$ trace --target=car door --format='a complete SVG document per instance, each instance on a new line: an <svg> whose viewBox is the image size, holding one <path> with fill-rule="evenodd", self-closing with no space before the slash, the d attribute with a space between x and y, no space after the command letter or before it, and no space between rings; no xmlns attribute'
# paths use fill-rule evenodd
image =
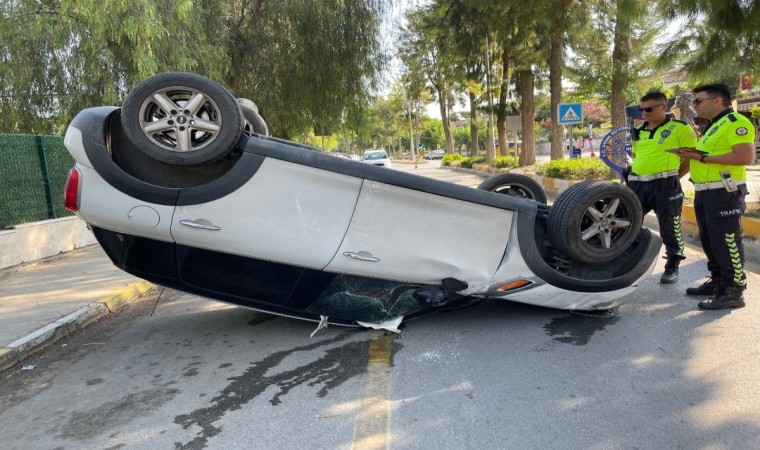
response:
<svg viewBox="0 0 760 450"><path fill-rule="evenodd" d="M358 198L362 179L277 159L265 158L253 177L241 187L224 197L200 204L176 207L170 230L178 246L177 256L181 275L186 283L203 288L213 285L215 290L229 289L239 296L255 297L270 294L275 290L285 300L290 288L298 280L301 268L321 269L330 262L338 249L351 219ZM230 287L219 282L218 267L224 267ZM212 259L208 256L209 251L216 253ZM181 193L178 205L183 203Z"/></svg>
<svg viewBox="0 0 760 450"><path fill-rule="evenodd" d="M467 282L471 291L489 281L500 264L507 245L514 212L502 209L365 179L349 229L335 257L325 269L327 271L426 284L438 284L444 278L451 277Z"/></svg>
<svg viewBox="0 0 760 450"><path fill-rule="evenodd" d="M270 158L266 158L254 176L239 189L219 199L201 204L177 207L172 222L172 235L178 244L200 247L220 252L311 268L320 269L329 263L338 248L353 214L362 181L358 178Z"/></svg>

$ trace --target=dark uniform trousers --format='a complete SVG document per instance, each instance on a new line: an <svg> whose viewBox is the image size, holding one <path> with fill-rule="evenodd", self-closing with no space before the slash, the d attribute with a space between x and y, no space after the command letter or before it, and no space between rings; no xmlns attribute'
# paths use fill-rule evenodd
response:
<svg viewBox="0 0 760 450"><path fill-rule="evenodd" d="M666 250L666 257L683 257L684 246L681 228L681 216L684 194L679 180L677 176L647 181L630 181L628 185L636 194L640 201L644 215L653 210L657 216L661 237Z"/></svg>
<svg viewBox="0 0 760 450"><path fill-rule="evenodd" d="M742 234L741 217L744 213L746 207L744 198L747 193L746 185L739 185L737 191L731 192L721 188L695 192L695 213L699 229L701 245L708 260L707 266L713 277L719 277L724 283L742 286L746 285L746 277L744 271L744 252L742 240Z"/></svg>

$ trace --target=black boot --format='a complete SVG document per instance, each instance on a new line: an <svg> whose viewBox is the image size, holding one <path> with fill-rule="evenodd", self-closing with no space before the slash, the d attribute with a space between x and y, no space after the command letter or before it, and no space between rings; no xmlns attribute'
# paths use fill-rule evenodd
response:
<svg viewBox="0 0 760 450"><path fill-rule="evenodd" d="M717 293L718 287L722 284L722 280L720 276L714 274L700 285L696 287L690 287L686 289L686 294L691 295L713 295Z"/></svg>
<svg viewBox="0 0 760 450"><path fill-rule="evenodd" d="M674 255L672 256L667 256L667 260L664 271L660 279L660 283L670 284L675 283L678 279L679 274L678 269L681 260L686 259L682 256L678 255Z"/></svg>
<svg viewBox="0 0 760 450"><path fill-rule="evenodd" d="M703 301L699 302L698 306L700 309L711 310L716 310L734 308L741 308L745 306L743 295L744 287L731 284L722 284L719 288L717 293L715 296Z"/></svg>

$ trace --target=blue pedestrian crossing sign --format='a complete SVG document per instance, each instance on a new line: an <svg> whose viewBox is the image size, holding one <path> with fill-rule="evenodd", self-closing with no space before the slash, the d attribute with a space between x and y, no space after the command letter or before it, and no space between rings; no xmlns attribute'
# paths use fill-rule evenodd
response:
<svg viewBox="0 0 760 450"><path fill-rule="evenodd" d="M581 123L583 122L582 105L581 103L560 103L558 106L558 124L568 124Z"/></svg>

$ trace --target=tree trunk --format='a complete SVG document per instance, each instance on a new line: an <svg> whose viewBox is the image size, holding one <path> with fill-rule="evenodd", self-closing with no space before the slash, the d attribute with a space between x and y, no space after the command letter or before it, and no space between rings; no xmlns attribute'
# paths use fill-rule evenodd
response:
<svg viewBox="0 0 760 450"><path fill-rule="evenodd" d="M418 151L421 142L420 133L420 107L421 101L419 97L415 103L415 116L414 120L415 136L415 141L414 145L415 151Z"/></svg>
<svg viewBox="0 0 760 450"><path fill-rule="evenodd" d="M470 155L474 157L479 156L479 142L478 137L477 114L477 103L475 92L471 89L469 90L470 108L470 136L471 138Z"/></svg>
<svg viewBox="0 0 760 450"><path fill-rule="evenodd" d="M526 166L535 164L536 160L535 153L535 143L534 120L535 113L534 94L534 75L530 68L520 71L519 81L520 80L522 128L522 148L520 153L519 166Z"/></svg>
<svg viewBox="0 0 760 450"><path fill-rule="evenodd" d="M626 122L626 117L625 108L626 104L625 93L627 89L629 78L628 67L631 55L630 44L631 26L630 22L624 19L619 9L620 4L620 0L618 0L618 6L617 21L615 27L614 42L614 46L612 54L612 64L613 72L612 76L611 118L612 129L625 126Z"/></svg>
<svg viewBox="0 0 760 450"><path fill-rule="evenodd" d="M509 87L509 69L511 60L509 51L503 51L502 56L502 72L501 76L502 80L499 101L497 126L498 136L499 152L502 156L506 156L509 154L509 150L506 138L507 101L507 94Z"/></svg>
<svg viewBox="0 0 760 450"><path fill-rule="evenodd" d="M497 127L499 150L499 155L504 156L509 156L509 149L507 143L507 139L506 120L497 122Z"/></svg>
<svg viewBox="0 0 760 450"><path fill-rule="evenodd" d="M611 88L611 124L613 129L625 126L627 122L625 109L626 105L625 93L627 89L629 80L628 66L630 61L631 54L630 41L632 24L624 17L624 13L620 11L621 0L617 0L617 19L615 27L614 42L614 46L612 54L612 66L613 70ZM610 169L609 175L611 179L618 177L617 171Z"/></svg>
<svg viewBox="0 0 760 450"><path fill-rule="evenodd" d="M493 96L491 78L490 49L487 38L486 39L486 49L485 53L486 71L486 87L488 103L488 119L487 126L486 149L486 162L489 163L495 158L495 146L493 140L494 114Z"/></svg>
<svg viewBox="0 0 760 450"><path fill-rule="evenodd" d="M563 126L559 122L558 111L558 107L562 100L562 88L561 83L563 64L563 47L564 23L564 17L556 22L552 32L551 41L550 64L550 93L551 97L550 104L552 121L551 126L551 159L564 159L565 143Z"/></svg>
<svg viewBox="0 0 760 450"><path fill-rule="evenodd" d="M439 105L443 129L446 142L446 153L449 154L453 153L453 140L450 127L449 116L447 105L447 101L448 97L447 93L439 91Z"/></svg>

